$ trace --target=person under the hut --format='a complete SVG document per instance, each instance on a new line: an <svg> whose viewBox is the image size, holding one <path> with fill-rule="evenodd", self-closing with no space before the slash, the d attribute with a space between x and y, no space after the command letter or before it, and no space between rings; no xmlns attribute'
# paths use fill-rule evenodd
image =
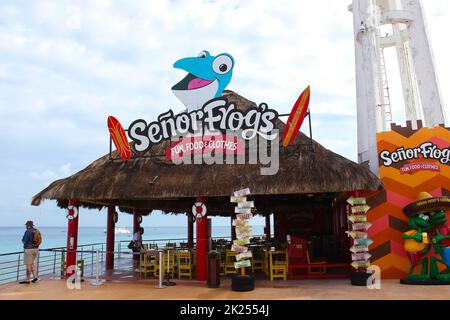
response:
<svg viewBox="0 0 450 320"><path fill-rule="evenodd" d="M136 271L139 271L138 267L139 262L139 258L140 252L143 247L142 240L142 234L144 233L144 229L145 228L141 227L134 233L133 238L133 245L132 249L133 253L133 260Z"/></svg>

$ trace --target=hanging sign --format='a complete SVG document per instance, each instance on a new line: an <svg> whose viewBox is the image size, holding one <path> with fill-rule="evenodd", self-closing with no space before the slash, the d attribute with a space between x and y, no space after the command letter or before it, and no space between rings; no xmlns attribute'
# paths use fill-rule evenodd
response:
<svg viewBox="0 0 450 320"><path fill-rule="evenodd" d="M234 265L235 269L239 269L249 267L251 267L251 261L249 260L239 260L241 261L234 262Z"/></svg>

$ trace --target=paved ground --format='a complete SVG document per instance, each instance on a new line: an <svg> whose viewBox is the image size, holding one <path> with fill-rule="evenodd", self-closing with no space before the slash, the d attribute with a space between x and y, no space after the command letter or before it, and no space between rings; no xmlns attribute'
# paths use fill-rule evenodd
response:
<svg viewBox="0 0 450 320"><path fill-rule="evenodd" d="M29 285L10 284L0 285L0 300L11 299L42 299L49 300L72 299L118 299L122 300L131 299L168 299L172 300L181 299L211 299L226 300L243 299L247 300L260 299L297 299L310 300L349 299L353 300L364 299L374 300L385 299L419 300L428 299L450 299L450 286L432 287L400 285L396 280L383 280L381 290L370 290L364 287L353 287L349 284L349 280L317 280L279 281L257 280L255 290L247 293L232 292L230 288L230 279L223 279L219 289L208 289L205 284L192 280L176 280L177 286L157 289L157 280L134 280L127 275L118 278L116 275L101 286L91 286L89 279L82 283L80 290L68 290L64 280L45 279L38 283Z"/></svg>

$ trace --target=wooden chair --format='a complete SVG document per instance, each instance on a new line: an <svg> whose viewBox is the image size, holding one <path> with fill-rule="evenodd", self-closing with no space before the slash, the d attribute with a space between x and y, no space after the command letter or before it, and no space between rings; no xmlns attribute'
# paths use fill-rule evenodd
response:
<svg viewBox="0 0 450 320"><path fill-rule="evenodd" d="M149 273L154 274L155 270L156 256L157 253L153 252L141 252L140 257L140 266L139 268L141 277L144 274L144 278L147 278L147 274Z"/></svg>
<svg viewBox="0 0 450 320"><path fill-rule="evenodd" d="M327 262L325 258L321 258L311 259L308 247L307 246L306 254L308 265L308 274L325 274L327 273L327 269L325 265L327 264Z"/></svg>
<svg viewBox="0 0 450 320"><path fill-rule="evenodd" d="M191 252L189 251L178 251L177 255L178 265L178 278L181 278L180 279L185 276L190 278L188 279L192 279L192 261Z"/></svg>
<svg viewBox="0 0 450 320"><path fill-rule="evenodd" d="M230 274L236 274L238 273L234 266L235 258L237 252L229 250L226 250L226 256L225 261L224 272L225 276L226 276Z"/></svg>
<svg viewBox="0 0 450 320"><path fill-rule="evenodd" d="M281 278L286 281L287 275L287 271L288 267L287 262L287 254L286 250L281 250L283 251L269 251L269 276L271 281L276 278Z"/></svg>
<svg viewBox="0 0 450 320"><path fill-rule="evenodd" d="M255 269L256 270L264 271L264 255L262 251L262 248L258 247L257 247L252 250L252 257L253 255L252 262L252 272L254 273Z"/></svg>

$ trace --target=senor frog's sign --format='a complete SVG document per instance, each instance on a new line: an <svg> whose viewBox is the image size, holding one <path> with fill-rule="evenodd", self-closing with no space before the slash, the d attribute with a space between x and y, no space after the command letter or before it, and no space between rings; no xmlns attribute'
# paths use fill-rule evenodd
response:
<svg viewBox="0 0 450 320"><path fill-rule="evenodd" d="M267 140L274 140L278 135L272 132L275 128L275 122L278 118L278 112L268 108L267 104L263 103L257 107L242 111L236 108L234 104L229 102L226 98L221 97L210 100L200 109L189 112L185 112L175 115L172 110L158 116L158 120L148 123L143 118L135 121L128 127L128 135L131 140L135 142L133 146L135 152L140 153L148 151L152 146L171 139L178 137L205 131L216 132L225 132L229 130L241 133L241 138L245 140L251 140L257 135Z"/></svg>
<svg viewBox="0 0 450 320"><path fill-rule="evenodd" d="M381 164L386 167L397 166L401 163L406 163L400 167L400 172L403 174L411 174L420 171L425 171L440 172L440 164L446 165L450 165L450 148L440 148L432 142L423 142L419 147L409 148L401 147L391 152L387 150L383 150L380 154Z"/></svg>

